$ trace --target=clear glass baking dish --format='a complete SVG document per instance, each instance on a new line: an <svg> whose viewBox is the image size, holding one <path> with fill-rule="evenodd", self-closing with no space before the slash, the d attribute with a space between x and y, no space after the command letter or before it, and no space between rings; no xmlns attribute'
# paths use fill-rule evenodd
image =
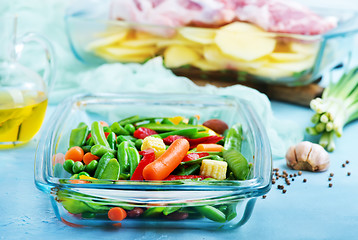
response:
<svg viewBox="0 0 358 240"><path fill-rule="evenodd" d="M341 64L349 65L354 43L354 36L358 30L358 14L352 10L318 9L312 9L321 16L332 16L338 18L338 27L322 35L313 35L283 34L252 30L254 28L241 23L236 23L219 28L180 27L176 28L132 23L114 20L109 20L110 0L101 1L92 0L90 1L77 1L68 8L65 18L67 33L71 48L75 56L80 60L89 64L99 64L107 62L120 62L124 63L137 62L142 63L156 56L163 56L165 66L173 70L176 74L190 77L211 78L226 80L245 81L293 86L305 85L319 79L323 73Z"/></svg>
<svg viewBox="0 0 358 240"><path fill-rule="evenodd" d="M35 168L35 180L36 186L50 197L56 216L65 223L72 226L118 226L116 222L109 220L107 216L108 209L119 204L124 208L139 207L143 209L156 208L182 207L189 212L189 217L184 220L175 220L166 218L160 214L135 219L127 218L120 222L122 227L134 228L143 227L156 228L160 227L181 228L219 229L234 228L242 225L249 219L257 198L267 193L271 187L271 154L270 145L266 134L255 113L248 103L229 96L146 94L104 94L96 95L77 96L60 104L45 126L36 151ZM198 113L203 120L213 118L221 119L227 122L229 126L238 122L242 123L244 135L242 153L252 165L250 180L182 181L162 181L94 180L90 183L75 183L69 179L70 174L62 170L62 165L54 165L53 156L58 153L65 153L68 148L68 143L71 130L77 126L80 121L88 124L96 120L111 122L137 114L150 117L167 116L192 116ZM224 222L217 222L204 217L196 212L190 211L197 206L212 206L224 208L230 207L234 215L228 220ZM90 206L90 211L96 215L90 218L84 213L72 212L71 204Z"/></svg>

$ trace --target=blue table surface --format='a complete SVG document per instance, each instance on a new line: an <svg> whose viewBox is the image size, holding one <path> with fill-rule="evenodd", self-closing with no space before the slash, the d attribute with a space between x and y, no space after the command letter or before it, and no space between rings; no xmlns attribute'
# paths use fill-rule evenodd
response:
<svg viewBox="0 0 358 240"><path fill-rule="evenodd" d="M290 186L286 186L287 191L284 195L281 190L277 190L277 182L273 187L265 199L259 198L250 220L243 226L236 229L216 232L204 230L136 229L127 229L109 230L94 228L72 228L64 224L56 218L47 195L35 188L33 172L35 151L37 141L35 140L20 148L0 151L0 239L57 239L75 238L80 239L112 239L116 238L131 239L226 239L356 239L358 234L358 187L358 150L357 146L358 122L354 122L346 127L342 138L338 140L336 150L331 155L331 166L327 172L319 173L304 172L302 176L297 177ZM312 112L309 108L278 102L272 102L272 106L275 116L280 119L289 119L297 122L302 129L309 125ZM287 169L284 159L274 161L273 166L292 173L297 172ZM332 179L333 188L328 187L328 177L331 172L335 173ZM351 161L344 169L341 164L347 160ZM279 184L283 184L283 180L279 179ZM351 176L347 176L347 172L351 172ZM305 177L307 182L303 183ZM48 111L47 118L51 111Z"/></svg>

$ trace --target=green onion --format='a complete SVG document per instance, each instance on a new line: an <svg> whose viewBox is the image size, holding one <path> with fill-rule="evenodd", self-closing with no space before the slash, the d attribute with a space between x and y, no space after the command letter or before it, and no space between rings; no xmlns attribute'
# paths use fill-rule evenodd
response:
<svg viewBox="0 0 358 240"><path fill-rule="evenodd" d="M307 133L311 135L316 135L321 134L319 144L326 148L330 152L335 150L334 136L341 137L343 132L343 127L350 122L358 119L358 66L343 75L337 82L331 82L329 86L323 91L322 98L315 98L310 102L310 106L315 112L311 119L314 126L306 128Z"/></svg>

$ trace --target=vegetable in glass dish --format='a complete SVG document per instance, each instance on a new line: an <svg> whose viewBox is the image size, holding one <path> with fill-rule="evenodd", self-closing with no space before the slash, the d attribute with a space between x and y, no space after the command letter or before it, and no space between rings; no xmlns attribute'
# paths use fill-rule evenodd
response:
<svg viewBox="0 0 358 240"><path fill-rule="evenodd" d="M222 136L206 126L199 125L197 121L182 118L178 123L178 118L162 118L157 119L134 116L111 124L109 128L105 122L94 121L91 125L91 129L84 123L80 123L77 128L71 130L69 146L73 146L65 154L66 160L63 164L63 169L71 174L71 183L79 183L94 184L101 179L111 180L148 181L203 181L203 183L213 181L221 181L227 179L244 180L248 178L250 169L247 159L241 154L242 130L241 124L236 124L229 129L226 137ZM91 203L86 200L78 193L78 198L66 197L66 190L58 190L57 199L68 212L75 214L81 214L82 218L90 217L100 217L107 214L107 218L114 221L121 221L127 217L135 216L135 218L164 218L174 220L181 220L189 218L203 217L216 222L223 223L232 219L238 202L233 206L225 204L189 207L166 207L162 206L144 207L137 207L134 215L132 207L127 207L111 202L107 204ZM215 121L220 124L219 130L224 122Z"/></svg>

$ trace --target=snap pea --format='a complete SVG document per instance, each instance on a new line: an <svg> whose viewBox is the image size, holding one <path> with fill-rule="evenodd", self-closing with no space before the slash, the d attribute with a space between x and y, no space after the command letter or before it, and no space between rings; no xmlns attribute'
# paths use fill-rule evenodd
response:
<svg viewBox="0 0 358 240"><path fill-rule="evenodd" d="M115 134L119 136L120 135L129 135L129 132L117 122L114 122L110 127L110 128Z"/></svg>
<svg viewBox="0 0 358 240"><path fill-rule="evenodd" d="M227 207L226 212L225 210L226 219L227 221L231 221L232 220L236 217L237 217L237 213L236 209L237 203L231 203L233 204L229 204Z"/></svg>
<svg viewBox="0 0 358 240"><path fill-rule="evenodd" d="M91 152L94 156L95 155L99 157L102 157L105 153L109 152L113 154L115 154L116 151L110 148L111 147L106 147L102 145L98 145L100 144L96 145L95 145L91 147Z"/></svg>
<svg viewBox="0 0 358 240"><path fill-rule="evenodd" d="M142 215L144 217L156 217L164 211L165 207L151 207L145 211Z"/></svg>
<svg viewBox="0 0 358 240"><path fill-rule="evenodd" d="M111 149L116 150L117 147L116 140L117 139L115 134L116 133L112 132L107 136L107 140L109 145Z"/></svg>
<svg viewBox="0 0 358 240"><path fill-rule="evenodd" d="M224 149L228 150L230 149L234 149L240 152L241 152L242 139L243 135L242 125L239 123L238 123L234 125L228 130L226 138L225 137Z"/></svg>
<svg viewBox="0 0 358 240"><path fill-rule="evenodd" d="M125 149L127 154L130 168L130 177L132 176L135 170L138 165L140 160L140 156L136 148L132 147L129 147Z"/></svg>
<svg viewBox="0 0 358 240"><path fill-rule="evenodd" d="M72 168L74 164L74 161L70 159L66 160L63 164L63 168L69 173L73 174Z"/></svg>
<svg viewBox="0 0 358 240"><path fill-rule="evenodd" d="M79 177L83 175L89 177L91 176L87 173L88 172L82 171L79 173L78 174Z"/></svg>
<svg viewBox="0 0 358 240"><path fill-rule="evenodd" d="M233 173L237 180L245 180L249 172L249 165L245 157L238 151L234 149L230 149L228 150L224 150L223 153L224 160L227 162L230 169Z"/></svg>
<svg viewBox="0 0 358 240"><path fill-rule="evenodd" d="M129 141L123 141L118 145L117 154L117 158L120 166L121 174L125 174L129 172L130 169L128 155L126 152L126 150L130 145Z"/></svg>
<svg viewBox="0 0 358 240"><path fill-rule="evenodd" d="M179 124L175 125L167 124L147 123L149 124L142 124L141 127L145 127L153 130L159 132L167 132L181 130L194 128L198 130L196 131L204 131L206 130L204 127L196 125L184 124Z"/></svg>
<svg viewBox="0 0 358 240"><path fill-rule="evenodd" d="M197 128L185 128L187 129L183 129L172 131L167 132L158 134L157 135L162 138L165 138L171 135L179 135L191 138L196 134L197 134L198 130ZM175 126L177 126L176 124Z"/></svg>
<svg viewBox="0 0 358 240"><path fill-rule="evenodd" d="M105 165L103 165L103 169L99 171L98 175L97 176L98 179L105 179L114 180L118 180L120 171L120 167L118 162L116 158L111 158L110 160L105 162Z"/></svg>
<svg viewBox="0 0 358 240"><path fill-rule="evenodd" d="M167 118L164 118L161 122L161 124L165 124L174 125L174 123Z"/></svg>
<svg viewBox="0 0 358 240"><path fill-rule="evenodd" d="M125 125L124 128L126 130L131 134L133 134L135 131L136 130L133 124L129 124L129 123Z"/></svg>
<svg viewBox="0 0 358 240"><path fill-rule="evenodd" d="M102 126L98 121L94 121L91 126L91 137L92 137L95 144L97 145L101 145L105 147L110 148L110 147L104 133L104 131Z"/></svg>
<svg viewBox="0 0 358 240"><path fill-rule="evenodd" d="M84 166L82 162L78 161L74 162L74 163L72 167L72 172L76 174L77 173L79 173L84 170Z"/></svg>
<svg viewBox="0 0 358 240"><path fill-rule="evenodd" d="M191 165L186 168L181 168L183 169L176 174L178 175L192 175L197 172L198 172L200 168L200 164L195 164Z"/></svg>
<svg viewBox="0 0 358 240"><path fill-rule="evenodd" d="M77 127L78 128L72 129L72 130L70 134L69 147L80 146L80 147L86 143L86 138L89 132L88 127L85 123L81 122Z"/></svg>
<svg viewBox="0 0 358 240"><path fill-rule="evenodd" d="M164 216L165 215L168 215L181 209L183 207L165 207L163 211Z"/></svg>
<svg viewBox="0 0 358 240"><path fill-rule="evenodd" d="M195 206L194 208L205 217L213 221L223 223L226 221L226 217L225 214L216 208L212 206Z"/></svg>
<svg viewBox="0 0 358 240"><path fill-rule="evenodd" d="M97 166L94 176L96 178L98 178L98 175L102 174L103 170L104 172L105 167L108 163L114 156L112 153L108 152L106 152L100 159Z"/></svg>
<svg viewBox="0 0 358 240"><path fill-rule="evenodd" d="M195 125L199 124L198 123L198 118L194 116L191 116L189 119L188 124Z"/></svg>

